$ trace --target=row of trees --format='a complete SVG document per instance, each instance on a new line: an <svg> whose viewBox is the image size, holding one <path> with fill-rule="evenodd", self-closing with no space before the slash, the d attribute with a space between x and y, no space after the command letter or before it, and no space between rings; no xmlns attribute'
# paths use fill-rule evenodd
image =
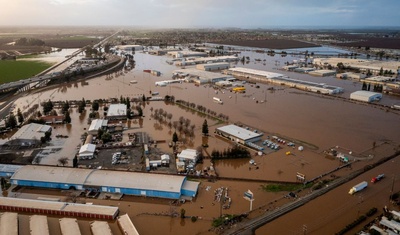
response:
<svg viewBox="0 0 400 235"><path fill-rule="evenodd" d="M191 103L183 100L177 100L176 103L186 106L195 110L206 114L211 116L219 118L223 120L228 121L229 120L229 116L222 113L218 114L214 111L207 108L201 105L196 105L195 103Z"/></svg>
<svg viewBox="0 0 400 235"><path fill-rule="evenodd" d="M383 90L383 85L379 84L374 84L373 89L374 92L382 92ZM370 91L371 87L371 85L369 82L368 85L365 81L364 83L363 81L362 90Z"/></svg>
<svg viewBox="0 0 400 235"><path fill-rule="evenodd" d="M243 158L248 158L251 156L249 151L245 148L244 148L237 145L232 148L228 148L227 150L221 151L213 150L211 154L212 161L213 160L224 159Z"/></svg>
<svg viewBox="0 0 400 235"><path fill-rule="evenodd" d="M41 46L45 45L45 42L39 39L33 38L27 38L23 37L15 41L15 45L18 46Z"/></svg>

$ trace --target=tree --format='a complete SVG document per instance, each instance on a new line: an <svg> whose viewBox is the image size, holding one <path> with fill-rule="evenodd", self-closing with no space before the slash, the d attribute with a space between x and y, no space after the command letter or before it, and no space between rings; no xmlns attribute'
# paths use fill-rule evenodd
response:
<svg viewBox="0 0 400 235"><path fill-rule="evenodd" d="M16 127L17 125L17 121L15 116L13 116L15 115L11 113L6 121L6 123L5 123L7 128L11 128L12 129Z"/></svg>
<svg viewBox="0 0 400 235"><path fill-rule="evenodd" d="M68 101L64 102L66 103L63 103L62 109L62 113L65 113L69 110L70 106Z"/></svg>
<svg viewBox="0 0 400 235"><path fill-rule="evenodd" d="M20 109L18 108L17 114L18 118L18 122L21 124L23 123L24 119L24 118Z"/></svg>
<svg viewBox="0 0 400 235"><path fill-rule="evenodd" d="M43 108L43 113L46 114L50 112L53 108L53 104L51 100L48 100L48 101L44 103Z"/></svg>
<svg viewBox="0 0 400 235"><path fill-rule="evenodd" d="M39 117L39 119L42 115L40 111L37 111L37 117Z"/></svg>
<svg viewBox="0 0 400 235"><path fill-rule="evenodd" d="M76 168L78 167L78 159L76 155L73 159L73 167Z"/></svg>
<svg viewBox="0 0 400 235"><path fill-rule="evenodd" d="M208 136L209 131L208 128L207 120L205 119L202 126L202 133L204 136Z"/></svg>
<svg viewBox="0 0 400 235"><path fill-rule="evenodd" d="M175 147L176 143L177 141L178 143L179 138L178 140L178 136L176 132L174 132L172 138L172 140L174 144Z"/></svg>
<svg viewBox="0 0 400 235"><path fill-rule="evenodd" d="M112 139L112 135L108 132L106 132L102 134L101 138L104 144L105 143L110 142Z"/></svg>
<svg viewBox="0 0 400 235"><path fill-rule="evenodd" d="M381 76L384 74L382 66L379 73L380 77Z"/></svg>
<svg viewBox="0 0 400 235"><path fill-rule="evenodd" d="M181 218L185 218L185 213L186 213L185 209L182 208L181 211L180 216Z"/></svg>
<svg viewBox="0 0 400 235"><path fill-rule="evenodd" d="M62 165L62 166L66 166L64 165L68 164L69 159L66 157L62 157L58 159L58 163Z"/></svg>
<svg viewBox="0 0 400 235"><path fill-rule="evenodd" d="M367 90L367 85L365 81L364 81L362 86L362 90Z"/></svg>
<svg viewBox="0 0 400 235"><path fill-rule="evenodd" d="M98 111L99 109L99 105L98 101L94 101L92 104L92 108L94 111Z"/></svg>
<svg viewBox="0 0 400 235"><path fill-rule="evenodd" d="M136 109L138 112L138 116L141 116L139 117L143 116L143 111L141 107L139 106L137 106Z"/></svg>
<svg viewBox="0 0 400 235"><path fill-rule="evenodd" d="M64 122L67 123L71 123L71 118L69 112L66 112L64 118Z"/></svg>

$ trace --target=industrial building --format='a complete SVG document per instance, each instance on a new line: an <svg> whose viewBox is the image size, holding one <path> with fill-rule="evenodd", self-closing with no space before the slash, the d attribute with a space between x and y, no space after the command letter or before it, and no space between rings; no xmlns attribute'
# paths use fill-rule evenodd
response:
<svg viewBox="0 0 400 235"><path fill-rule="evenodd" d="M106 129L108 124L108 120L106 119L94 119L93 121L92 119L91 125L90 125L88 130L88 134L95 135L97 135L99 129L105 130Z"/></svg>
<svg viewBox="0 0 400 235"><path fill-rule="evenodd" d="M369 71L374 74L378 74L381 69L393 72L395 74L400 74L400 62L396 61L392 61L370 60L363 59L341 58L336 58L330 57L332 58L314 58L313 63L317 65L325 67L326 66L332 66L334 69L340 62L346 67L355 69L359 69L360 71L365 73Z"/></svg>
<svg viewBox="0 0 400 235"><path fill-rule="evenodd" d="M143 50L143 46L139 45L120 45L116 46L117 49L127 51L129 52L134 51L138 51Z"/></svg>
<svg viewBox="0 0 400 235"><path fill-rule="evenodd" d="M357 91L350 94L350 99L366 102L369 102L378 101L382 98L382 94L374 92L366 91L362 90L364 91Z"/></svg>
<svg viewBox="0 0 400 235"><path fill-rule="evenodd" d="M208 54L204 52L190 51L170 51L166 53L168 54L167 55L171 56L174 58L193 57L203 57L208 55Z"/></svg>
<svg viewBox="0 0 400 235"><path fill-rule="evenodd" d="M208 71L212 71L228 69L230 66L229 67L229 63L224 62L221 62L219 63L214 63L200 64L196 65L196 69L201 70Z"/></svg>
<svg viewBox="0 0 400 235"><path fill-rule="evenodd" d="M252 143L261 140L261 136L264 134L254 132L238 126L232 124L230 125L225 126L217 128L216 127L215 133L220 136L224 137L233 141L244 145L247 143Z"/></svg>
<svg viewBox="0 0 400 235"><path fill-rule="evenodd" d="M132 235L139 235L139 234L136 228L127 214L117 217L118 225L123 233L123 234Z"/></svg>
<svg viewBox="0 0 400 235"><path fill-rule="evenodd" d="M74 189L83 190L87 189L94 190L101 192L120 193L128 195L154 197L174 199L178 199L182 196L195 197L197 193L199 183L187 180L185 176L167 175L153 174L133 172L100 170L96 169L85 169L62 167L39 166L35 165L27 165L17 170L11 178L12 185L64 189Z"/></svg>
<svg viewBox="0 0 400 235"><path fill-rule="evenodd" d="M20 165L14 165L4 164L0 164L0 177L5 177L10 178L16 171L22 167L24 166Z"/></svg>
<svg viewBox="0 0 400 235"><path fill-rule="evenodd" d="M316 70L308 72L309 75L323 77L329 76L333 76L337 73L336 72L335 70Z"/></svg>
<svg viewBox="0 0 400 235"><path fill-rule="evenodd" d="M359 73L345 72L347 73L342 73L336 74L336 77L340 79L357 79L359 80L364 78L367 76L364 74Z"/></svg>
<svg viewBox="0 0 400 235"><path fill-rule="evenodd" d="M80 160L88 159L92 159L96 156L94 156L96 149L96 145L87 143L82 146L81 147L79 151L78 156Z"/></svg>
<svg viewBox="0 0 400 235"><path fill-rule="evenodd" d="M43 125L35 123L31 123L21 127L10 139L6 144L12 146L24 146L28 147L42 143L41 142L41 137L44 137L46 132L50 132L51 134L52 128L52 127L48 125Z"/></svg>
<svg viewBox="0 0 400 235"><path fill-rule="evenodd" d="M328 85L324 83L318 83L300 80L296 79L292 79L282 74L269 72L260 70L256 70L252 69L238 67L236 68L229 68L228 73L236 77L240 77L242 78L249 79L260 82L269 82L274 83L279 85L283 85L308 91L326 94L334 94L341 93L345 90L343 88L334 86Z"/></svg>
<svg viewBox="0 0 400 235"><path fill-rule="evenodd" d="M119 212L118 207L110 206L93 205L85 204L73 203L50 201L27 199L16 198L6 197L0 197L0 210L16 212L30 213L48 215L64 216L73 217L91 218L98 219L107 219L111 220L116 218Z"/></svg>
<svg viewBox="0 0 400 235"><path fill-rule="evenodd" d="M3 235L3 234L8 235L17 235L19 234L18 223L18 215L17 213L13 213L5 212L7 213L2 213L0 216L0 234Z"/></svg>
<svg viewBox="0 0 400 235"><path fill-rule="evenodd" d="M94 221L90 223L90 225L91 231L93 235L112 235L112 232L109 225L106 221Z"/></svg>
<svg viewBox="0 0 400 235"><path fill-rule="evenodd" d="M31 235L48 235L50 234L49 229L47 218L47 216L41 215L32 215L29 220L30 226Z"/></svg>
<svg viewBox="0 0 400 235"><path fill-rule="evenodd" d="M121 119L126 119L127 117L127 108L126 104L111 104L108 109L106 119L110 120Z"/></svg>
<svg viewBox="0 0 400 235"><path fill-rule="evenodd" d="M185 73L189 75L191 81L192 81L200 85L208 83L215 83L219 81L224 81L224 80L232 78L232 76L219 73L208 72L206 71L202 71L195 69L182 69L178 70L175 70L174 73L180 73L184 74Z"/></svg>

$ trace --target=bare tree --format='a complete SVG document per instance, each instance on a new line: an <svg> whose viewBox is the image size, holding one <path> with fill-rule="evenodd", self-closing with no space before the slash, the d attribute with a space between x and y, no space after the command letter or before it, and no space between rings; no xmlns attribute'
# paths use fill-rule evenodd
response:
<svg viewBox="0 0 400 235"><path fill-rule="evenodd" d="M64 165L68 164L69 160L67 157L62 157L58 159L58 163L62 165L62 166L66 166Z"/></svg>

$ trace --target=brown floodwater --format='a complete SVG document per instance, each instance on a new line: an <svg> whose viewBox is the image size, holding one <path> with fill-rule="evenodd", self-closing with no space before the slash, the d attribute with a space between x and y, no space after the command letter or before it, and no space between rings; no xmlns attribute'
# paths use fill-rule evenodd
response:
<svg viewBox="0 0 400 235"><path fill-rule="evenodd" d="M263 141L267 135L277 135L289 141L303 142L305 148L303 152L286 146L274 153L253 157L259 169L249 167L248 159L217 161L214 165L219 176L252 179L294 181L296 172L302 172L309 179L340 166L340 161L326 158L322 151L336 145L355 154L361 154L371 148L374 142L379 144L385 141L391 141L398 145L400 139L400 113L393 111L387 112L383 109L368 105L355 103L289 88L268 84L260 84L260 89L250 84L246 84L246 94L235 94L228 91L215 91L208 86L196 86L187 83L175 84L164 87L155 87L154 82L172 78L172 71L179 68L166 63L167 57L136 53L136 66L134 70L120 74L114 73L110 76L102 76L83 82L64 84L57 88L27 95L15 103L23 110L34 104L49 100L89 100L106 98L133 97L157 91L160 96L174 95L176 98L202 105L212 110L229 116L230 122L240 122L249 127L264 133ZM269 202L280 199L285 193L267 193L260 189L261 183L255 183L228 181L218 181L214 183L201 182L198 198L193 203L189 202L177 208L149 199L131 199L135 202L116 202L96 200L96 203L108 203L120 206L121 211L129 214L141 234L208 234L212 217L217 217L222 211L213 201L214 191L219 186L229 187L233 202L232 207L222 213L242 213L249 210L249 203L243 199L243 192L249 189L256 193L253 208L265 205ZM213 149L222 150L229 147L229 143L213 135L215 128L223 125L211 119L173 105L168 105L163 101L146 102L144 109L144 118L140 121L131 121L128 132L145 131L155 140L166 140L165 144L157 145L161 150L167 153L172 152L167 144L172 138L172 131L165 125L159 125L151 116L151 109L162 109L173 114L172 121L176 121L182 116L190 119L195 126L195 135L192 140L187 142L183 147L196 148L202 144L201 126L205 118L208 122L211 135L208 141L210 154ZM74 107L71 114L72 124L55 126L53 133L68 135L67 139L54 139L51 143L54 147L63 146L61 150L42 159L41 163L56 165L59 158L65 156L72 159L81 143L80 137L89 126L87 119L90 107L86 107L86 114L79 115ZM244 65L240 63L232 65L284 73L290 77L344 87L346 92L339 96L348 97L350 92L361 89L361 84L329 77L323 78L277 70L283 63L297 57L270 57L266 55L245 51L241 55L257 58L266 59L265 64L253 61ZM188 219L184 220L162 216L145 215L141 213L160 213L184 208L187 215L195 215L204 218L194 223ZM330 201L344 194L348 201L355 198L341 192L334 196L320 197L321 203L330 205ZM400 98L385 95L381 103L391 105ZM271 223L280 227L293 221L284 217ZM162 75L158 77L143 72L144 68L161 71ZM343 224L335 222L330 231L335 232ZM225 104L220 105L212 101L213 97L221 98ZM272 228L270 234L286 234L287 231L276 233L277 228ZM301 229L293 222L293 226L286 227L295 231ZM367 162L360 162L352 168L361 168ZM347 174L348 168L336 173L340 175ZM211 165L207 159L199 168ZM342 191L346 191L355 181L343 187ZM351 213L346 210L346 219L351 218ZM130 84L130 80L137 80L138 84ZM273 85L275 91L266 90ZM286 151L292 151L292 155L286 155ZM207 186L211 187L207 192ZM324 211L333 210L328 208Z"/></svg>

